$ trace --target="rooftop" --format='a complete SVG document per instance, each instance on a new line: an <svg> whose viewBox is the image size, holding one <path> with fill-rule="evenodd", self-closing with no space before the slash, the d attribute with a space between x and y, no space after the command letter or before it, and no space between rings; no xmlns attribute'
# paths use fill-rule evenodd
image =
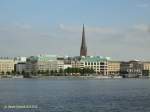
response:
<svg viewBox="0 0 150 112"><path fill-rule="evenodd" d="M88 56L84 57L81 57L81 61L83 61L86 62L84 61L89 62L93 62L106 61L110 60L110 57L96 56Z"/></svg>
<svg viewBox="0 0 150 112"><path fill-rule="evenodd" d="M46 61L57 60L57 56L55 55L40 55L36 56L31 56L26 60L35 61Z"/></svg>

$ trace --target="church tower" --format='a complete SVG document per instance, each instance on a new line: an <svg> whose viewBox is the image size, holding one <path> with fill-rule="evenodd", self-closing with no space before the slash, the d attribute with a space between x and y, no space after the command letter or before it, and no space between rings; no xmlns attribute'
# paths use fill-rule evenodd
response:
<svg viewBox="0 0 150 112"><path fill-rule="evenodd" d="M87 49L85 37L84 24L83 25L82 38L81 46L80 51L80 56L87 56Z"/></svg>

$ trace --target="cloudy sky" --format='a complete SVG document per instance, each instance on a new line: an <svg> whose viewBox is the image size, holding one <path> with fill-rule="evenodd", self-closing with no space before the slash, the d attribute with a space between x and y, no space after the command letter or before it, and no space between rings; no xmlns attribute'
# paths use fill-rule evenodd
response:
<svg viewBox="0 0 150 112"><path fill-rule="evenodd" d="M0 56L26 56L42 54L53 54L62 55L77 56L79 55L81 39L82 29L82 24L85 24L85 28L86 38L88 49L88 55L96 55L112 57L113 59L122 60L129 60L133 59L146 60L150 60L150 0L0 0Z"/></svg>

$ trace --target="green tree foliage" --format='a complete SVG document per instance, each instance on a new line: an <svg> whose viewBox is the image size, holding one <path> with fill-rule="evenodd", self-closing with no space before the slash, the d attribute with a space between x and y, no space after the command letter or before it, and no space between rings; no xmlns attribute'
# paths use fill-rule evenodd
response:
<svg viewBox="0 0 150 112"><path fill-rule="evenodd" d="M3 71L0 73L3 75L6 73Z"/></svg>
<svg viewBox="0 0 150 112"><path fill-rule="evenodd" d="M9 75L12 73L8 71L7 70L6 74Z"/></svg>
<svg viewBox="0 0 150 112"><path fill-rule="evenodd" d="M12 75L16 75L16 73L13 69L11 73Z"/></svg>
<svg viewBox="0 0 150 112"><path fill-rule="evenodd" d="M66 68L64 71L65 75L66 73L69 74L77 74L77 73L82 75L83 76L90 74L96 73L95 72L93 69L89 68L82 68L84 69L78 68Z"/></svg>
<svg viewBox="0 0 150 112"><path fill-rule="evenodd" d="M51 69L50 74L53 75L54 73L53 69L52 71Z"/></svg>
<svg viewBox="0 0 150 112"><path fill-rule="evenodd" d="M23 70L21 74L24 75L25 75L25 71Z"/></svg>

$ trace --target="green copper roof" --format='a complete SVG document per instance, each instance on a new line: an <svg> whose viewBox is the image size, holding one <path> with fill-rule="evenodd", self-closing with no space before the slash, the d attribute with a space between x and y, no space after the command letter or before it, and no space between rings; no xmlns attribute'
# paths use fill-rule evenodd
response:
<svg viewBox="0 0 150 112"><path fill-rule="evenodd" d="M37 56L32 56L28 58L29 60L34 62L37 61L46 61L57 60L57 56L55 55L41 55Z"/></svg>
<svg viewBox="0 0 150 112"><path fill-rule="evenodd" d="M38 61L44 61L57 60L57 57L54 55L41 55L39 56L38 57Z"/></svg>
<svg viewBox="0 0 150 112"><path fill-rule="evenodd" d="M36 62L37 62L38 58L37 56L29 56L31 57L27 58L27 61Z"/></svg>
<svg viewBox="0 0 150 112"><path fill-rule="evenodd" d="M98 62L110 60L110 58L109 57L95 56L89 56L85 57L81 57L81 62Z"/></svg>

